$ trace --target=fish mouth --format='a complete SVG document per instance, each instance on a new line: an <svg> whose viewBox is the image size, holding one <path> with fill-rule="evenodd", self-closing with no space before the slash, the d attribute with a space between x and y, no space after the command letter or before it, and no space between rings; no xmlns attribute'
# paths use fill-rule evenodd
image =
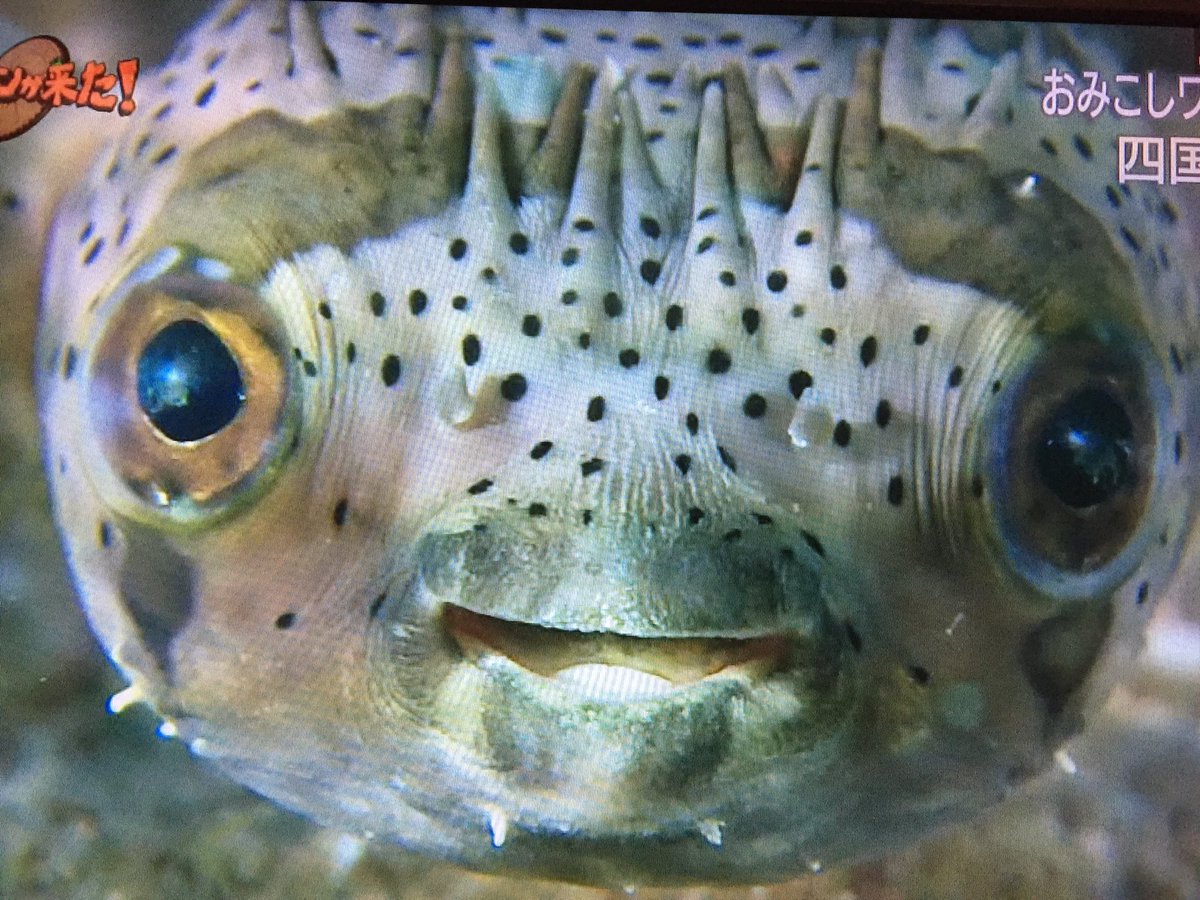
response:
<svg viewBox="0 0 1200 900"><path fill-rule="evenodd" d="M476 663L488 655L500 655L524 670L591 699L629 702L660 697L714 678L733 677L757 682L795 667L802 638L798 632L781 631L746 637L706 636L643 637L605 631L577 630L510 620L476 612L455 604L445 602L440 609L440 625L467 660Z"/></svg>

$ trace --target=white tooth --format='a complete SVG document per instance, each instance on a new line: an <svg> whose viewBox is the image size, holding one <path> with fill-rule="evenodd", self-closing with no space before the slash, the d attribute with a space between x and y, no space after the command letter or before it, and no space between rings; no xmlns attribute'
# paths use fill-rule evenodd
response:
<svg viewBox="0 0 1200 900"><path fill-rule="evenodd" d="M558 672L554 677L557 683L591 700L615 702L632 702L664 696L676 688L671 681L653 674L624 666L590 663L573 666Z"/></svg>
<svg viewBox="0 0 1200 900"><path fill-rule="evenodd" d="M233 270L228 265L221 261L207 257L195 260L195 268L197 273L210 280L227 281L233 276Z"/></svg>
<svg viewBox="0 0 1200 900"><path fill-rule="evenodd" d="M505 842L507 834L508 820L507 816L501 811L497 809L493 809L489 811L489 826L493 846L497 848L502 847Z"/></svg>
<svg viewBox="0 0 1200 900"><path fill-rule="evenodd" d="M708 819L698 821L697 826L700 833L708 843L715 847L721 847L723 840L722 828L724 823L720 821Z"/></svg>
<svg viewBox="0 0 1200 900"><path fill-rule="evenodd" d="M179 734L177 725L172 721L168 719L163 721L158 727L157 731L160 737L166 739L176 738Z"/></svg>
<svg viewBox="0 0 1200 900"><path fill-rule="evenodd" d="M1078 771L1077 765L1068 752L1061 748L1054 752L1054 759L1060 770L1070 776L1076 775Z"/></svg>

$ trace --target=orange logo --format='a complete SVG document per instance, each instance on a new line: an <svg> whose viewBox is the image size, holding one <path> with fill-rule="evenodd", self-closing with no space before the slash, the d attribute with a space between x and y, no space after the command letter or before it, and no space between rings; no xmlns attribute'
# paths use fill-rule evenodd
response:
<svg viewBox="0 0 1200 900"><path fill-rule="evenodd" d="M67 105L103 112L117 111L120 116L128 116L137 108L133 96L140 65L137 57L118 61L116 73L109 72L103 62L93 60L86 63L77 77L76 66L64 44L53 36L41 35L20 42L0 55L0 141L11 139L32 128L55 107ZM121 99L112 93L119 85Z"/></svg>

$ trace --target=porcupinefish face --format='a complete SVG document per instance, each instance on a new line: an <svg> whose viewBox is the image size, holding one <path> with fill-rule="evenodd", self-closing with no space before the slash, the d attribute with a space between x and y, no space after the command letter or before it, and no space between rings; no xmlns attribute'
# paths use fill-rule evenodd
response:
<svg viewBox="0 0 1200 900"><path fill-rule="evenodd" d="M1170 578L1195 517L1197 482L1188 458L1198 440L1196 236L1163 188L1114 184L1116 119L1044 117L1041 76L1054 62L1104 59L1102 47L1047 25L997 32L952 25L771 19L249 5L218 10L138 92L144 114L62 207L49 251L40 352L46 455L67 552L92 626L132 686L116 700L147 699L191 748L252 788L319 819L481 868L525 869L593 883L770 879L891 848L981 808L1042 767L1103 693Z"/></svg>

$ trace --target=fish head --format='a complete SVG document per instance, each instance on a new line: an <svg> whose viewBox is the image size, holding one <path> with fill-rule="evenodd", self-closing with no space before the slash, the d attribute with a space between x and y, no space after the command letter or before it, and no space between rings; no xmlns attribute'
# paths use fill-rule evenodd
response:
<svg viewBox="0 0 1200 900"><path fill-rule="evenodd" d="M1197 277L1186 217L1151 186L1114 186L1105 164L1046 163L1040 141L1068 141L1024 82L1052 53L1035 44L980 50L957 30L744 18L733 42L727 20L286 6L224 7L201 24L141 95L151 122L103 155L60 212L49 251L39 352L41 408L55 509L87 616L111 657L173 734L249 787L316 818L480 868L523 870L594 883L770 879L884 851L978 810L1042 769L1105 695L1177 564L1197 513ZM947 53L962 59L964 104L929 86ZM1075 122L1075 148L1108 145L1110 122Z"/></svg>

